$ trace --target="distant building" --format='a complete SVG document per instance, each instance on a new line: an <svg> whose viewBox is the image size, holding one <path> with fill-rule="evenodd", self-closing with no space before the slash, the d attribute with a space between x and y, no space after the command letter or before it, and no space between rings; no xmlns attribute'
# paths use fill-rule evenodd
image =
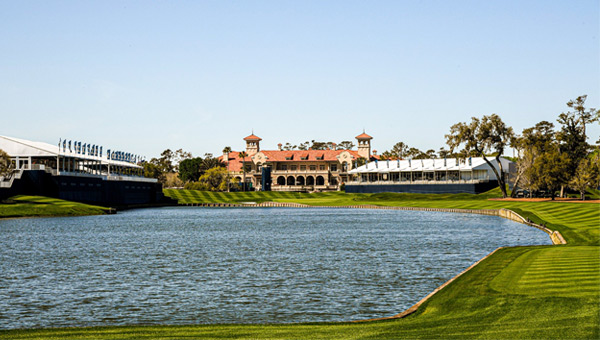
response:
<svg viewBox="0 0 600 340"><path fill-rule="evenodd" d="M363 133L356 137L358 144L357 150L336 149L335 145L332 149L322 150L283 150L281 143L278 150L261 150L260 146L261 138L253 134L245 138L247 155L244 159L239 156L240 151L232 151L218 158L227 164L227 168L231 175L240 181L245 180L253 190L262 190L264 183L268 183L272 191L314 191L339 190L340 184L351 180L349 172L354 168L361 158L365 161L379 159L375 152L371 153L371 143L372 137ZM245 175L243 169L244 163L246 168ZM262 171L266 167L271 171ZM268 178L263 179L263 172Z"/></svg>
<svg viewBox="0 0 600 340"><path fill-rule="evenodd" d="M471 193L475 194L487 191L498 186L497 179L491 168L483 158L454 159L424 159L373 161L348 172L353 176L353 180L348 182L345 187L346 192L361 193L396 192L421 193ZM499 158L503 168L503 175L506 179L510 170L514 168L511 161L504 158ZM497 161L493 158L489 160L500 173Z"/></svg>
<svg viewBox="0 0 600 340"><path fill-rule="evenodd" d="M0 177L0 199L21 194L46 196L75 201L110 206L124 206L138 204L156 203L163 200L162 187L155 179L143 177L143 167L138 164L140 157L120 151L103 150L99 145L82 144L82 142L62 141L55 145L10 137L0 136L0 148L10 156L15 171L7 177Z"/></svg>

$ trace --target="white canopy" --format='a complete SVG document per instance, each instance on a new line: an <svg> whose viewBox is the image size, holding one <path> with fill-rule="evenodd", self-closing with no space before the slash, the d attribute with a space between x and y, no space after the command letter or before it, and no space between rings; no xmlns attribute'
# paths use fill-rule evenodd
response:
<svg viewBox="0 0 600 340"><path fill-rule="evenodd" d="M12 137L0 136L0 149L6 152L10 157L19 157L23 158L30 157L54 157L61 156L72 157L80 159L99 161L103 164L108 164L112 166L120 166L136 168L143 168L140 166L133 163L108 159L106 155L102 157L89 155L81 153L81 154L67 149L63 152L58 146L42 142L36 142Z"/></svg>
<svg viewBox="0 0 600 340"><path fill-rule="evenodd" d="M482 157L474 157L467 159L424 159L402 160L389 160L373 161L349 171L350 174L379 173L402 172L422 172L445 171L459 171L488 170L490 173L490 178L495 178L491 169ZM509 172L509 165L510 161L501 157L500 160L505 172ZM496 159L491 157L487 159L498 169Z"/></svg>

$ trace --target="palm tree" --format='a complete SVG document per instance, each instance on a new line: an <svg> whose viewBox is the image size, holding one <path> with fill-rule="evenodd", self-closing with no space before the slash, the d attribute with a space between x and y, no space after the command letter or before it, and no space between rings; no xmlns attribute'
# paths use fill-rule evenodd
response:
<svg viewBox="0 0 600 340"><path fill-rule="evenodd" d="M243 191L245 191L245 171L245 158L247 157L247 153L243 151L238 154L238 157L242 158L243 164L243 185Z"/></svg>
<svg viewBox="0 0 600 340"><path fill-rule="evenodd" d="M227 183L227 192L231 191L230 190L229 172L229 152L230 154L232 150L230 146L226 146L223 150L224 160L226 164L227 170L227 179L226 177Z"/></svg>

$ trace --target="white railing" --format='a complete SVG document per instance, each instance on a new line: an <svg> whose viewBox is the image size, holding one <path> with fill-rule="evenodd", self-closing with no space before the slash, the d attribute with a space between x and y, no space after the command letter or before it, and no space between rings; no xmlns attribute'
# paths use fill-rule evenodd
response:
<svg viewBox="0 0 600 340"><path fill-rule="evenodd" d="M10 174L6 177L0 177L0 188L11 188L13 183L15 179L20 179L22 176L24 170L22 169L18 169L20 170L15 170Z"/></svg>
<svg viewBox="0 0 600 340"><path fill-rule="evenodd" d="M325 175L329 173L329 171L327 170L272 170L271 174L272 176L277 175L304 175L302 176L311 175Z"/></svg>
<svg viewBox="0 0 600 340"><path fill-rule="evenodd" d="M133 181L138 182L153 183L157 183L158 180L153 178L149 178L136 176L118 175L109 175L111 176L106 176L106 179L110 181Z"/></svg>
<svg viewBox="0 0 600 340"><path fill-rule="evenodd" d="M327 190L337 190L338 186L336 185L272 185L271 190L274 191L306 191Z"/></svg>
<svg viewBox="0 0 600 340"><path fill-rule="evenodd" d="M350 185L379 185L400 184L404 184L408 185L413 184L471 184L486 183L490 181L489 179L473 179L471 180L445 180L441 181L431 180L402 181L350 181L345 184Z"/></svg>

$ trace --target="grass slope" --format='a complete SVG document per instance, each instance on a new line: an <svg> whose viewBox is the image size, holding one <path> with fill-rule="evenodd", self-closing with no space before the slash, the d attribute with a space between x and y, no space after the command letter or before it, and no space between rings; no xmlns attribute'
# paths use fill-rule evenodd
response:
<svg viewBox="0 0 600 340"><path fill-rule="evenodd" d="M539 246L504 248L494 254L431 298L414 314L404 319L361 323L343 323L260 325L141 326L0 331L0 338L15 339L71 338L84 339L170 339L174 338L253 339L381 339L385 338L502 339L600 339L600 248L599 244L600 206L595 204L489 201L485 198L496 196L496 191L481 196L467 195L424 195L396 194L350 195L339 193L307 194L277 193L214 193L179 191L175 193L166 191L170 197L177 195L193 202L291 201L314 205L347 205L366 204L450 208L487 209L509 208L560 231L570 244L563 246Z"/></svg>
<svg viewBox="0 0 600 340"><path fill-rule="evenodd" d="M72 216L93 215L104 214L108 212L109 208L90 205L53 198L38 196L25 196L21 195L12 197L5 203L0 204L0 218L21 217L61 216Z"/></svg>

